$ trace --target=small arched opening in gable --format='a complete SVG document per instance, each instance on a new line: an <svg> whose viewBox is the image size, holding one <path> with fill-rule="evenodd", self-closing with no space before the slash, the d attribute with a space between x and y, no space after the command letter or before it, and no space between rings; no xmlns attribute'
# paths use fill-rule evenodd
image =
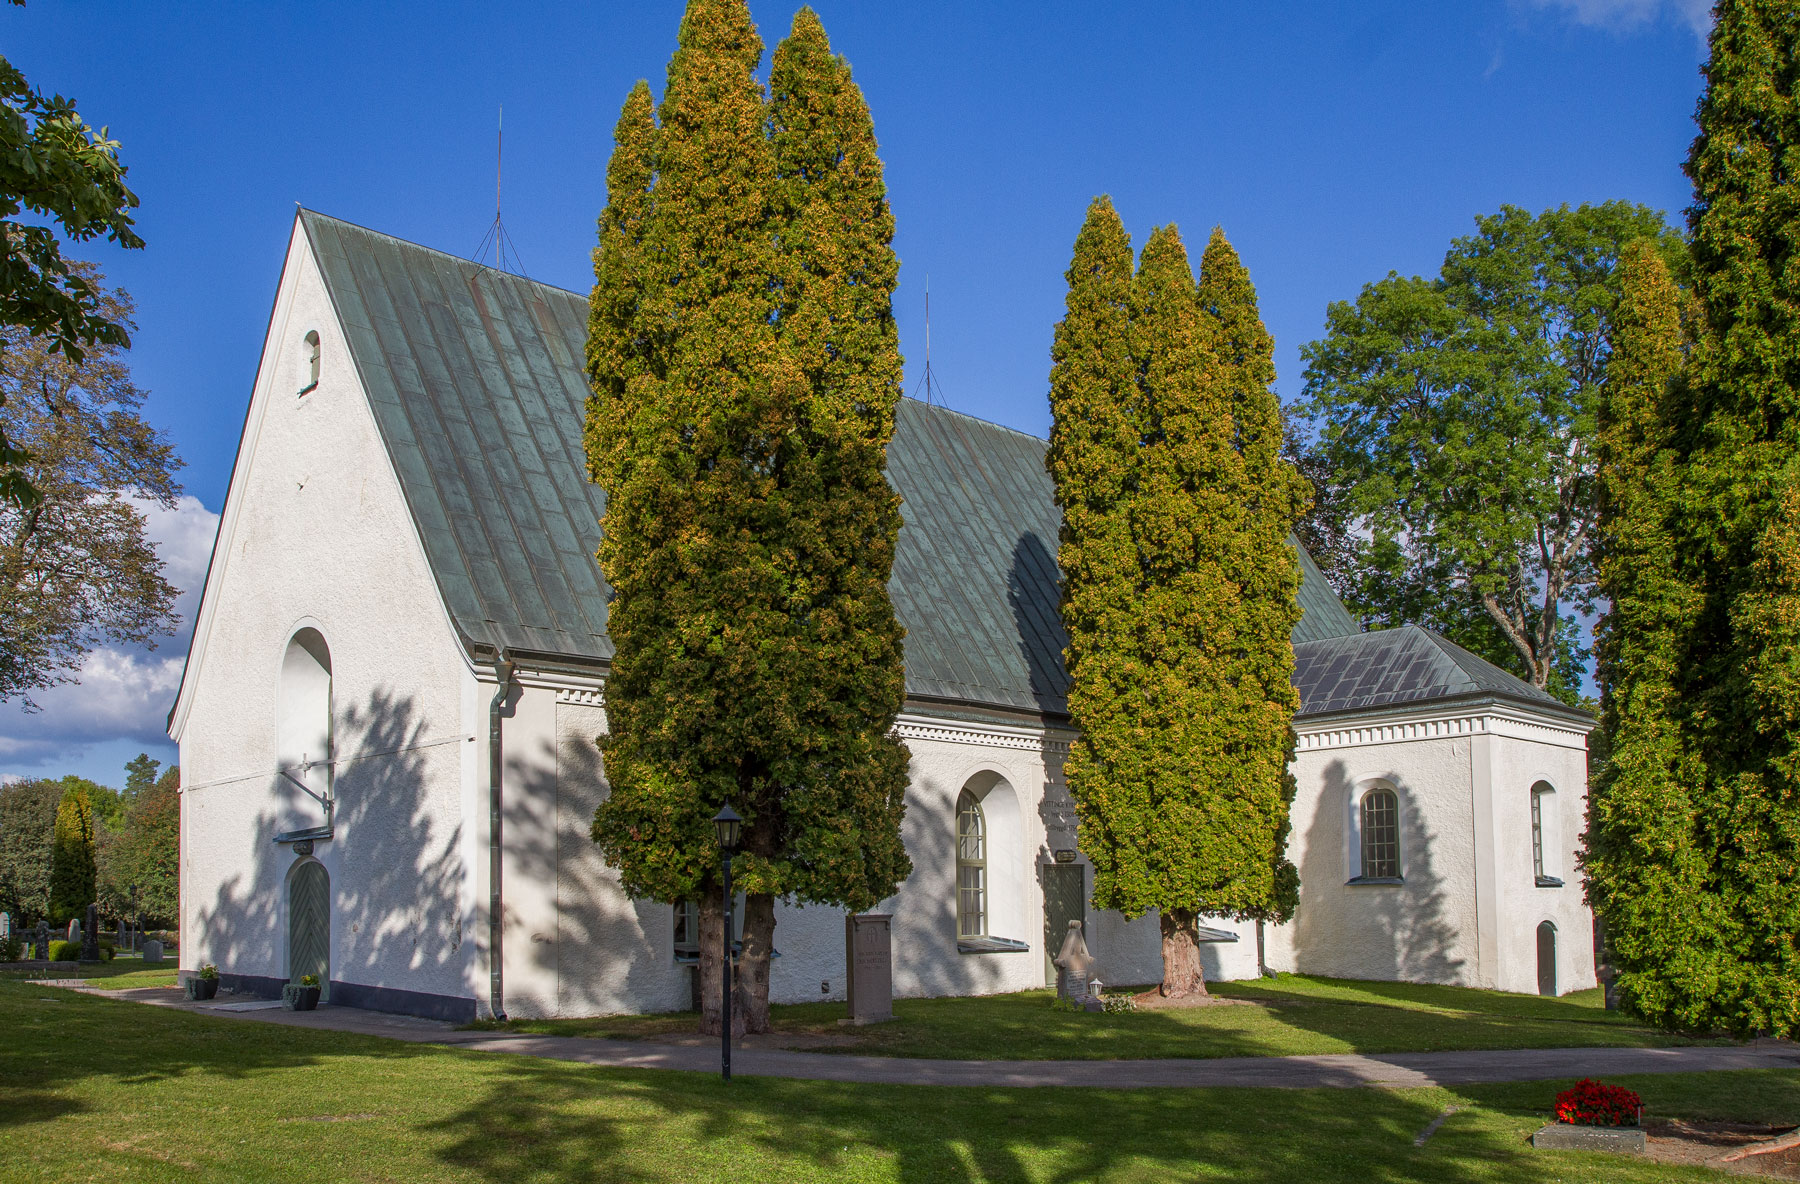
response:
<svg viewBox="0 0 1800 1184"><path fill-rule="evenodd" d="M317 387L320 378L322 349L320 334L315 329L306 333L303 341L307 358L307 382L299 391L299 395L305 395Z"/></svg>

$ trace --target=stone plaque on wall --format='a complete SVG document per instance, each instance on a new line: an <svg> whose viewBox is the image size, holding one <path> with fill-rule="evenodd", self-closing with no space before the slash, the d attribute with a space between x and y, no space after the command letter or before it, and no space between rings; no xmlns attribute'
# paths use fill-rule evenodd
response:
<svg viewBox="0 0 1800 1184"><path fill-rule="evenodd" d="M859 1025L893 1020L890 914L863 914L846 916L846 954L848 1023Z"/></svg>

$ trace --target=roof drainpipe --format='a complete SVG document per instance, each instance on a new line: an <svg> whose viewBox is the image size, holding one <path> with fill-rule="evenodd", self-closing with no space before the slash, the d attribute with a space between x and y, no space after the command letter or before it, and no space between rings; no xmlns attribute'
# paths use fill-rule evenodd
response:
<svg viewBox="0 0 1800 1184"><path fill-rule="evenodd" d="M498 686L489 709L490 809L489 875L490 879L489 924L490 1009L493 1020L505 1021L503 975L503 869L502 850L503 828L502 809L503 793L502 709L513 683L515 665L502 647L498 652L495 668Z"/></svg>

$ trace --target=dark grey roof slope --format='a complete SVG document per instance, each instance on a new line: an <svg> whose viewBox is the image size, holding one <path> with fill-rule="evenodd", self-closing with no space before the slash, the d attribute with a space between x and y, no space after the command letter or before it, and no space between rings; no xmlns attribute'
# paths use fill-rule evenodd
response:
<svg viewBox="0 0 1800 1184"><path fill-rule="evenodd" d="M300 214L449 613L466 646L496 646L579 661L608 660L607 591L594 560L605 498L586 478L583 446L585 298L305 210ZM897 613L906 628L907 693L919 699L1062 714L1067 702L1055 558L1059 521L1038 438L947 410L904 399L889 454L889 477L905 501L891 589ZM1427 655L1408 640L1423 630L1357 635L1355 623L1302 549L1302 620L1294 632L1305 713L1373 706L1482 687L1533 701L1548 697L1443 641Z"/></svg>
<svg viewBox="0 0 1800 1184"><path fill-rule="evenodd" d="M1302 697L1301 714L1307 716L1398 706L1419 701L1459 697L1498 696L1565 713L1575 712L1552 696L1419 625L1297 643L1294 682Z"/></svg>

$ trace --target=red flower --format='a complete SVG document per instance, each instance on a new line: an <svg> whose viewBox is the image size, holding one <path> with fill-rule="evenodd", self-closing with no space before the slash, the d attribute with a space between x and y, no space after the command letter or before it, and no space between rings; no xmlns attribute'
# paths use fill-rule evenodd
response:
<svg viewBox="0 0 1800 1184"><path fill-rule="evenodd" d="M1606 1084L1590 1079L1583 1079L1573 1087L1558 1094L1556 1099L1555 1116L1562 1123L1605 1126L1631 1126L1639 1123L1642 1107L1641 1097L1631 1090Z"/></svg>

